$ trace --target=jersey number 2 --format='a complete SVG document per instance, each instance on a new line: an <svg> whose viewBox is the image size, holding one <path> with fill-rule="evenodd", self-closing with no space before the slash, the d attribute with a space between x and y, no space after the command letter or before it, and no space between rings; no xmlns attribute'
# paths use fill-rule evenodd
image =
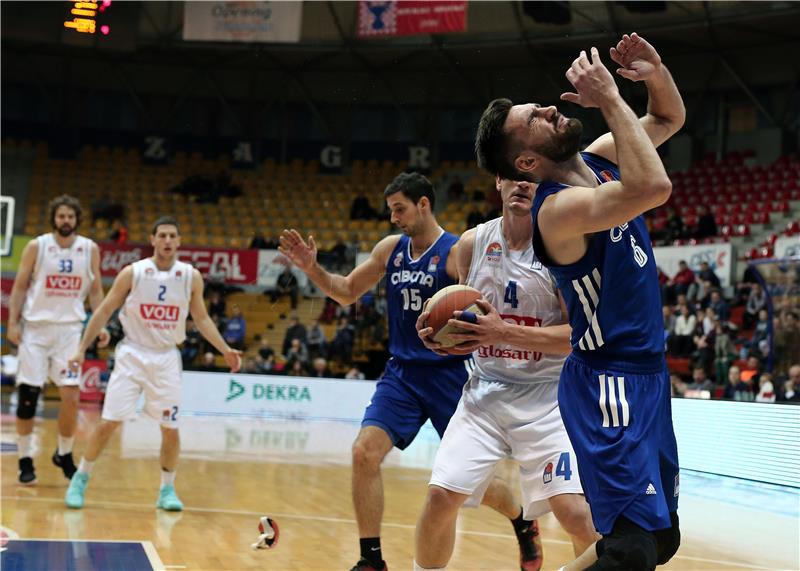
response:
<svg viewBox="0 0 800 571"><path fill-rule="evenodd" d="M504 299L504 303L510 304L512 308L518 308L517 289L517 285L516 281L509 281L509 282L505 290Z"/></svg>
<svg viewBox="0 0 800 571"><path fill-rule="evenodd" d="M165 296L167 288L165 285L160 285L159 287L158 300L161 301L165 301Z"/></svg>

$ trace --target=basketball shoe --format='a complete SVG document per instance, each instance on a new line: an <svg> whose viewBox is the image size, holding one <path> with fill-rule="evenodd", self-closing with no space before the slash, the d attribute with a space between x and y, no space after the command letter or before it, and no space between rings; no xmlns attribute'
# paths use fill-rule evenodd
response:
<svg viewBox="0 0 800 571"><path fill-rule="evenodd" d="M356 564L350 571L388 571L388 567L384 561L381 562L382 567L376 567L371 563L365 559L361 558Z"/></svg>
<svg viewBox="0 0 800 571"><path fill-rule="evenodd" d="M161 487L158 500L157 501L156 507L168 511L183 511L183 504L178 497L172 484L166 484Z"/></svg>
<svg viewBox="0 0 800 571"><path fill-rule="evenodd" d="M70 480L77 470L77 468L74 463L72 454L71 452L64 455L59 455L57 449L52 456L53 464L61 468L66 478Z"/></svg>
<svg viewBox="0 0 800 571"><path fill-rule="evenodd" d="M84 498L85 490L89 480L89 475L83 472L78 471L73 475L65 495L65 502L68 507L75 509L81 509L84 504Z"/></svg>
<svg viewBox="0 0 800 571"><path fill-rule="evenodd" d="M18 465L19 463L19 472L18 479L21 484L26 485L32 485L36 483L36 476L32 458L28 457L19 458Z"/></svg>
<svg viewBox="0 0 800 571"><path fill-rule="evenodd" d="M538 520L533 520L531 524L516 534L520 549L520 567L521 571L539 571L543 563L543 553L541 540L539 531Z"/></svg>

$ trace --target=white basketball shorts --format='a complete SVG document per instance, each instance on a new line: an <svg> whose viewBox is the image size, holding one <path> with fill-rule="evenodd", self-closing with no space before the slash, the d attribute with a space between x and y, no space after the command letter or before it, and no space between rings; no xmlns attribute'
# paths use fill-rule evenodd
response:
<svg viewBox="0 0 800 571"><path fill-rule="evenodd" d="M509 457L519 464L523 511L525 519L534 519L550 511L548 498L567 493L582 494L577 462L561 418L557 400L558 381L535 384L523 384L480 380L474 375L467 383L457 409L449 423L436 456L430 484L471 496L466 505L478 505L492 479L496 463Z"/></svg>
<svg viewBox="0 0 800 571"><path fill-rule="evenodd" d="M68 323L24 322L19 350L19 368L16 380L17 385L24 384L43 388L48 378L58 386L80 386L80 375L68 369L68 361L78 350L83 327L80 322Z"/></svg>
<svg viewBox="0 0 800 571"><path fill-rule="evenodd" d="M182 365L179 350L175 348L157 350L137 345L124 339L117 346L115 354L115 365L109 380L101 418L112 421L123 421L134 417L139 396L144 393L145 401L144 410L146 414L167 428L177 428L180 408Z"/></svg>

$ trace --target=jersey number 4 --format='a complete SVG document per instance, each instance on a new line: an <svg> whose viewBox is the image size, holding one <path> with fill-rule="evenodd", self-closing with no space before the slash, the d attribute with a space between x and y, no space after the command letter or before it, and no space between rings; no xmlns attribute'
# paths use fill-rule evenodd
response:
<svg viewBox="0 0 800 571"><path fill-rule="evenodd" d="M406 310L419 311L422 306L422 300L419 289L402 289L401 291L403 298L403 309Z"/></svg>
<svg viewBox="0 0 800 571"><path fill-rule="evenodd" d="M518 308L517 289L517 285L516 281L509 281L504 294L504 304L510 304L512 308Z"/></svg>

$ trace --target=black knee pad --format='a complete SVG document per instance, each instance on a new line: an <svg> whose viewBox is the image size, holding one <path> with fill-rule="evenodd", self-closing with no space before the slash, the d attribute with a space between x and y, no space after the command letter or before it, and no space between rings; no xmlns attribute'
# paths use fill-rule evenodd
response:
<svg viewBox="0 0 800 571"><path fill-rule="evenodd" d="M611 534L606 536L597 543L596 550L599 560L589 567L586 571L652 571L656 568L658 554L656 538L654 534L643 529L626 518L621 516L617 521Z"/></svg>
<svg viewBox="0 0 800 571"><path fill-rule="evenodd" d="M669 561L675 554L679 548L681 539L678 516L677 512L670 513L671 527L666 529L656 531L654 534L656 538L658 553L657 565L662 565Z"/></svg>
<svg viewBox="0 0 800 571"><path fill-rule="evenodd" d="M18 386L18 397L17 416L19 419L26 420L33 418L36 411L38 399L43 388L29 385L23 383Z"/></svg>

